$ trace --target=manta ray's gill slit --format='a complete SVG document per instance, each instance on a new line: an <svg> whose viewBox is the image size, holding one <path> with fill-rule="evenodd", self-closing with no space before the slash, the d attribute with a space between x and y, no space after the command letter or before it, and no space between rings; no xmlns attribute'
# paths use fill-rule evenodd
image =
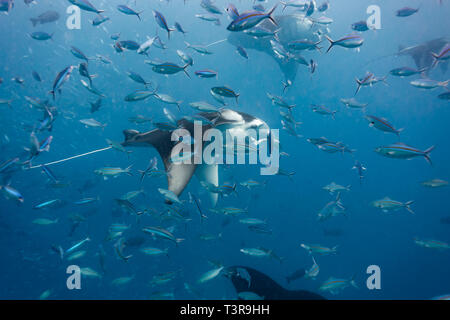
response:
<svg viewBox="0 0 450 320"><path fill-rule="evenodd" d="M103 148L99 149L98 149L85 153L77 155L59 160L43 164L32 166L26 169L42 168L40 167L48 166L64 162L74 159L86 156L92 154L108 150L112 148L112 146L111 146Z"/></svg>

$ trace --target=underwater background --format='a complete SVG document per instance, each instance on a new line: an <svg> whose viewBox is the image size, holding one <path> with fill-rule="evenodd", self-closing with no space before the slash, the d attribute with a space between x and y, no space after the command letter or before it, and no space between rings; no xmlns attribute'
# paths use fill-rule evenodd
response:
<svg viewBox="0 0 450 320"><path fill-rule="evenodd" d="M236 47L225 41L209 47L214 54L202 55L186 47L185 42L204 45L228 38L230 21L224 9L220 25L194 17L206 13L198 1L90 1L110 19L99 26L90 24L96 13L81 11L81 29L69 30L66 25L68 0L38 0L28 5L17 0L9 13L0 15L0 79L0 99L12 100L11 105L0 104L0 163L16 157L30 147L30 135L36 122L42 119L42 111L30 106L24 96L47 100L59 110L51 131L36 132L39 142L52 134L53 139L50 150L33 159L33 164L41 164L106 147L106 140L123 141L123 129L134 129L144 132L154 128L151 123L133 124L127 119L139 115L166 122L162 108L167 108L178 118L196 113L188 103L204 100L220 108L208 91L213 86L227 85L240 93L238 101L227 99L228 107L261 118L273 129L280 129L281 150L290 155L280 157L280 167L294 176L260 176L260 165L233 165L220 167L220 182L237 183L236 193L219 199L218 207L247 208L247 216L265 220L272 233L266 234L254 233L238 220L243 217L231 217L211 212L205 190L195 177L179 197L184 203L180 210L187 221L167 218L167 207L157 188L167 188L166 177L146 177L140 186L138 170L144 170L151 158L158 157L158 169L164 169L157 151L151 148L130 148L130 154L110 150L51 166L62 185L55 189L41 169L27 169L26 165L10 172L2 172L0 184L13 186L24 198L23 203L2 197L0 201L0 299L146 299L157 297L180 299L236 299L236 292L226 277L220 276L200 284L198 278L215 267L208 261L215 261L224 266L245 265L262 271L286 288L319 292L320 285L331 277L348 279L354 276L358 289L351 286L334 295L329 292L320 292L328 299L428 299L450 293L450 249L439 250L418 246L413 238L438 240L450 244L450 195L448 187L426 188L421 182L436 178L448 180L450 171L449 126L449 101L436 97L446 89L421 90L408 83L421 75L403 78L388 75L393 68L405 66L416 67L410 56L395 56L401 46L408 47L449 35L450 4L446 1L330 1L330 8L323 14L335 21L328 26L330 38L335 39L351 33L350 24L367 18L366 8L373 3L381 8L381 29L363 32L364 43L359 51L335 47L326 55L327 40L323 38L321 51L307 51L304 56L317 62L317 70L312 74L307 66L300 66L295 80L283 95L283 74L274 60L262 52L248 49L248 60L236 53ZM100 110L91 115L90 104L99 98L82 87L77 69L53 99L50 93L56 74L68 66L83 63L70 52L71 46L81 49L89 57L106 56L112 63L89 59L89 72L96 75L92 83L105 95ZM356 89L355 78L362 78L369 71L380 77L388 74L386 82L362 88L355 98L368 104L365 113L387 118L398 128L404 128L399 137L369 127L363 111L345 107L339 99L353 97ZM124 97L133 91L146 89L126 76L129 70L139 73L146 80L158 84L158 90L182 101L180 111L153 98L133 103L124 102ZM391 159L375 153L373 149L399 141L423 150L436 146L431 154L432 166L419 156L411 160ZM302 243L338 247L335 255L313 255L321 269L315 280L303 278L287 283L285 278L298 269L312 267L311 255L301 247ZM120 39L141 43L158 34L168 49L150 48L147 57L132 51L116 53L111 35L120 32ZM295 137L283 130L278 106L272 104L266 93L282 96L296 107L291 110L296 120L303 123L296 128L303 137ZM187 68L190 79L182 72L167 76L155 73L145 60L170 61L182 65L176 49L188 52L195 64ZM346 213L320 222L317 213L337 196L322 188L332 182L352 188L339 194ZM100 276L82 276L81 290L68 290L66 268L72 264L96 270ZM312 137L326 137L333 141L341 141L356 151L352 153L327 153L306 141ZM131 257L126 263L118 256L114 247L118 239L108 239L111 224L121 224L129 227L120 236L127 244L124 250ZM402 202L413 200L412 214L402 208L386 213L370 204L387 196ZM132 200L136 207L149 213L139 216L124 212L115 200L131 190L146 191ZM173 234L184 241L176 245L171 241L155 239L141 231L144 226L172 227ZM65 250L87 237L91 238L79 250L86 251L83 257L69 261L51 249L60 246ZM177 20L188 33L171 32L170 38L156 23L151 10L161 11L171 27ZM105 180L93 172L102 167L130 167L133 175L123 175ZM369 290L366 286L368 265L378 265L381 270L381 290ZM245 247L270 249L283 260L245 256L240 249ZM61 16L57 21L33 26L29 20L48 10L54 10ZM310 104L321 104L337 111L334 118L311 111ZM141 19L121 13L115 7L121 3L142 12ZM405 18L395 17L395 11L406 6L421 8L416 14ZM193 71L207 68L217 71L218 77L210 79L197 78ZM146 247L168 248L168 255L150 256L139 251ZM196 205L189 200L188 193L197 195L207 219L201 221ZM57 198L65 205L38 210L33 206ZM174 278L164 283L152 283L154 276L176 271ZM53 34L50 40L38 41L29 37L35 30ZM435 68L427 75L434 80L445 81L449 75ZM79 120L93 117L106 127L86 127ZM251 10L254 1L242 0L233 4L241 11ZM367 168L361 183L357 171L352 169L357 159ZM277 6L274 16L293 13L296 8ZM239 184L251 179L267 184L251 189ZM88 196L100 200L78 206L73 203ZM38 217L58 222L46 225L32 223ZM214 4L223 10L229 2L218 0ZM268 10L277 2L271 1L260 3ZM33 69L41 76L41 83L32 78ZM13 81L13 77L22 77L23 85ZM201 235L213 235L211 240L203 240ZM129 277L124 283L113 279ZM104 272L98 260L104 258Z"/></svg>

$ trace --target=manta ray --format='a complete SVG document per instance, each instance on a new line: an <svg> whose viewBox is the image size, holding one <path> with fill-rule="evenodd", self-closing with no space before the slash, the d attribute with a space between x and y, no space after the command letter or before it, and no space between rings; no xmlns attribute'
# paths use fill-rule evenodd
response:
<svg viewBox="0 0 450 320"><path fill-rule="evenodd" d="M319 30L319 26L315 24L309 19L302 14L297 13L292 15L275 16L274 19L277 25L266 19L256 27L263 28L272 32L278 30L277 35L278 41L288 52L288 43L295 40L310 40L316 42L320 41L320 37L317 32ZM244 32L231 32L227 38L228 42L235 46L239 46L245 49L251 49L260 51L265 53L271 57L276 61L286 80L294 81L297 74L298 67L298 63L291 59L282 59L278 58L272 49L270 41L274 39L273 37L256 38Z"/></svg>
<svg viewBox="0 0 450 320"><path fill-rule="evenodd" d="M249 267L238 266L227 267L225 274L231 281L238 294L244 292L251 292L258 295L265 300L325 300L325 298L318 294L304 290L289 290L284 288L264 273Z"/></svg>
<svg viewBox="0 0 450 320"><path fill-rule="evenodd" d="M432 53L438 54L444 47L446 44L450 43L450 40L444 37L440 38L434 39L424 43L410 47L400 47L397 56L410 56L414 61L418 69L426 69L427 74L432 67L434 60ZM443 61L438 64L440 66L442 73L446 73L448 69L448 61Z"/></svg>
<svg viewBox="0 0 450 320"><path fill-rule="evenodd" d="M122 144L125 147L131 146L138 147L154 147L158 152L162 160L167 173L168 189L178 196L182 193L192 177L195 174L200 181L204 181L215 186L219 186L218 165L216 164L207 165L206 163L200 164L191 163L187 164L183 163L175 163L171 161L172 150L180 141L172 141L172 131L157 129L142 133L135 130L128 129L123 131L125 140ZM203 112L196 115L207 122L202 123L202 132L212 128L218 129L222 132L229 130L233 131L233 136L245 135L247 129L255 129L262 128L269 129L268 125L262 120L248 114L228 109L222 109L217 112ZM194 128L194 124L191 120L183 119L177 121L177 128L182 128L187 130L191 137L195 137ZM213 205L217 203L218 193L210 193L210 199ZM203 143L202 152L207 144ZM170 201L165 201L170 204Z"/></svg>

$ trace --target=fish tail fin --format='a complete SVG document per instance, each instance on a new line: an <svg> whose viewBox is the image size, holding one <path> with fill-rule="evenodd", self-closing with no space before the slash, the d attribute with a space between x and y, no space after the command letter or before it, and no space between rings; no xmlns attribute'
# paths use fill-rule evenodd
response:
<svg viewBox="0 0 450 320"><path fill-rule="evenodd" d="M48 93L52 95L54 101L55 99L55 91L53 90L49 91Z"/></svg>
<svg viewBox="0 0 450 320"><path fill-rule="evenodd" d="M318 45L322 43L322 40L319 41L314 44L314 48L320 52L321 52L322 47L321 47Z"/></svg>
<svg viewBox="0 0 450 320"><path fill-rule="evenodd" d="M330 45L327 50L326 53L328 53L335 44L335 41L334 41L329 37L326 35L325 34L326 39L330 42Z"/></svg>
<svg viewBox="0 0 450 320"><path fill-rule="evenodd" d="M435 53L431 52L431 54L433 58L433 62L430 68L432 69L436 67L439 62L439 55Z"/></svg>
<svg viewBox="0 0 450 320"><path fill-rule="evenodd" d="M430 165L434 165L433 164L429 155L433 150L434 150L435 146L432 146L430 147L424 151L424 156L427 161Z"/></svg>
<svg viewBox="0 0 450 320"><path fill-rule="evenodd" d="M362 82L358 79L356 79L356 81L358 85L356 90L355 95L358 94L358 93L360 90Z"/></svg>
<svg viewBox="0 0 450 320"><path fill-rule="evenodd" d="M276 22L272 16L273 12L274 12L278 5L279 4L275 4L271 10L267 13L268 17L269 20L276 26L278 26L277 22Z"/></svg>
<svg viewBox="0 0 450 320"><path fill-rule="evenodd" d="M189 77L187 78L190 78L191 80L191 78L186 69L189 65L190 64L186 64L183 68L184 73Z"/></svg>
<svg viewBox="0 0 450 320"><path fill-rule="evenodd" d="M443 87L447 88L450 82L450 80L445 80L447 81L440 82L439 85Z"/></svg>
<svg viewBox="0 0 450 320"><path fill-rule="evenodd" d="M30 18L30 20L34 28L37 24L38 22L38 19L34 18Z"/></svg>
<svg viewBox="0 0 450 320"><path fill-rule="evenodd" d="M44 148L39 151L41 152L49 152L50 150L50 144L48 144L48 145L44 147Z"/></svg>
<svg viewBox="0 0 450 320"><path fill-rule="evenodd" d="M143 10L141 11L136 14L139 20L142 21L140 15L145 11Z"/></svg>
<svg viewBox="0 0 450 320"><path fill-rule="evenodd" d="M283 6L282 11L283 13L285 9L286 9L287 5L287 3L282 1L281 1L280 0L280 4ZM288 282L289 284L289 281Z"/></svg>
<svg viewBox="0 0 450 320"><path fill-rule="evenodd" d="M140 183L142 183L145 177L146 172L143 170L138 170L138 171L140 174Z"/></svg>
<svg viewBox="0 0 450 320"><path fill-rule="evenodd" d="M434 150L435 146L432 146L430 147L424 151L425 154L429 154L430 152Z"/></svg>
<svg viewBox="0 0 450 320"><path fill-rule="evenodd" d="M159 84L157 84L155 89L153 90L152 95L157 95L157 93L159 89Z"/></svg>
<svg viewBox="0 0 450 320"><path fill-rule="evenodd" d="M409 201L405 203L405 207L407 211L408 210L411 214L415 214L415 212L410 208L410 204L411 205L415 202L413 201Z"/></svg>
<svg viewBox="0 0 450 320"><path fill-rule="evenodd" d="M133 164L129 166L124 170L126 174L131 176L134 174L131 173L131 169L133 165Z"/></svg>

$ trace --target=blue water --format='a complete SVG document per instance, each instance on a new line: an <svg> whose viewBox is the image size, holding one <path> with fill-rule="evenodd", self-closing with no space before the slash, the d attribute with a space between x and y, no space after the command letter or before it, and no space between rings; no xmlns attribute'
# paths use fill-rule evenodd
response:
<svg viewBox="0 0 450 320"><path fill-rule="evenodd" d="M436 98L445 89L421 90L410 85L411 78L387 77L388 85L379 84L361 89L356 99L369 103L367 113L387 118L398 128L405 128L400 141L423 150L435 144L431 167L421 156L410 161L385 158L375 153L374 148L397 142L397 137L369 127L360 110L347 109L338 99L352 97L356 88L355 77L361 78L368 70L381 77L397 66L415 66L411 57L394 57L400 45L410 46L449 35L450 4L446 1L332 1L326 15L335 21L329 27L332 39L351 33L350 25L367 17L366 8L373 3L381 7L381 30L363 32L365 41L359 52L335 46L330 53L309 52L304 55L319 63L313 75L301 65L297 77L284 96L290 104L295 104L294 117L303 123L297 130L304 138L296 138L280 130L280 142L289 156L281 157L281 168L297 173L290 179L284 176L259 176L259 165L236 165L220 169L220 180L238 183L237 194L219 200L219 207L231 206L248 209L248 216L266 220L273 233L265 235L252 232L235 217L223 227L224 217L210 212L204 189L194 177L179 198L185 201L183 211L192 221L163 220L156 214L137 217L121 211L114 200L129 191L140 189L137 170L144 169L157 152L150 148L133 148L129 158L123 153L111 150L52 166L52 172L68 186L60 189L52 188L40 169L18 170L2 177L1 185L9 184L23 195L24 203L0 198L0 299L38 299L44 291L50 290L49 299L146 299L156 292L173 293L175 299L234 299L236 295L230 281L221 276L202 284L196 283L202 274L214 268L208 261L220 261L224 266L245 265L262 271L287 288L318 291L320 285L330 277L349 278L354 275L359 288L348 287L338 294L321 293L329 299L426 299L450 293L450 250L435 250L415 245L413 237L450 242L450 225L440 223L440 219L450 215L449 187L430 189L419 183L433 178L450 179L450 154L448 145L450 111L448 101ZM128 5L142 12L142 21L117 11L116 6L126 1L91 1L111 19L97 28L89 24L96 14L81 11L81 30L68 30L66 25L68 1L39 0L28 7L19 0L9 14L0 15L0 76L4 81L0 86L0 99L12 99L11 108L0 105L0 162L16 157L29 147L30 131L26 129L42 119L42 112L29 106L24 96L48 99L60 111L51 133L45 131L36 134L40 141L51 134L54 138L49 152L42 152L32 163L40 164L107 147L105 140L123 141L122 129L151 130L151 124L132 124L128 117L140 115L164 122L163 106L179 117L195 114L187 103L204 100L217 105L208 92L212 86L227 85L240 93L238 106L230 98L228 107L260 117L274 129L281 129L279 107L272 105L265 93L281 95L283 76L273 59L261 52L248 50L249 60L244 60L227 41L210 47L212 55L200 55L185 47L183 40L195 44L208 44L228 37L226 11L221 17L221 27L194 17L205 12L198 1L128 1ZM76 69L53 103L49 94L56 74L67 66L83 62L70 54L70 46L79 47L89 58L99 54L109 57L113 64L89 61L89 72L97 75L93 85L106 95L98 112L90 114L90 104L98 98L80 85L80 75ZM183 101L180 113L174 105L165 105L153 98L135 103L123 102L126 95L143 87L126 76L131 69L159 85L159 91ZM286 284L285 277L299 268L309 268L312 264L310 254L300 247L300 243L338 246L338 254L328 256L315 255L321 270L316 280L302 279ZM167 188L165 177L147 177L142 184L146 194L131 200L136 207L161 213L167 208L157 188ZM122 40L133 40L141 43L157 33L168 47L165 51L152 46L148 58L131 51L115 53L110 35L119 32ZM317 222L317 213L334 197L321 188L333 181L352 189L340 195L348 216L333 217L325 222ZM194 58L194 67L188 67L191 79L181 72L167 77L153 72L146 59L169 61L181 64L176 49L186 51ZM126 239L138 237L146 241L139 247L127 246L124 253L133 255L128 262L121 261L114 249L115 240L105 241L111 223L122 223L132 227L121 235ZM307 142L305 138L322 136L345 143L357 151L352 154L328 154ZM80 290L68 290L66 268L71 264L88 267L102 274L101 278L82 277ZM403 202L414 200L413 215L402 209L386 214L370 204L386 196ZM145 226L175 227L174 236L186 239L177 246L167 240L154 240L140 230ZM51 248L59 245L65 250L88 236L92 239L79 250L86 250L86 256L74 261L62 260ZM173 32L169 41L165 31L158 27L152 14L152 8L162 12L171 26L178 21L188 33ZM134 175L102 180L93 171L107 166L127 168L130 164ZM262 247L271 249L284 260L281 264L275 259L246 256L239 251L242 247ZM367 290L366 267L377 264L381 270L381 290ZM29 19L47 10L56 10L61 16L57 22L32 27ZM196 207L189 201L188 192L198 195L209 218L201 223ZM177 270L177 277L169 283L151 286L152 276ZM312 112L309 104L323 104L337 111L335 119ZM33 206L51 199L62 199L68 203L60 208L33 210ZM145 247L169 248L169 256L147 257L138 250ZM421 4L419 13L406 18L396 18L394 11L405 6L417 7ZM199 79L193 72L205 67L219 71L219 79ZM36 30L55 34L51 41L35 41L28 35ZM238 184L251 179L268 182L266 187L248 190ZM107 125L104 129L86 127L78 120L92 118ZM367 169L361 186L353 165L358 159ZM99 197L100 201L82 206L72 204L83 197ZM105 249L105 273L101 272L98 256L99 244ZM449 76L437 68L429 73L432 79L444 81ZM37 218L59 219L56 224L40 225L31 222ZM84 216L84 221L70 234L74 214ZM129 283L117 286L110 284L115 278L134 277ZM222 238L210 241L199 239L200 234L221 234ZM250 9L252 4L248 1L234 3L241 12ZM339 229L340 236L325 236L324 229ZM43 80L40 84L32 78L31 70L37 71ZM185 290L184 283L189 283L199 295L194 295ZM23 86L10 80L21 76L25 81ZM218 0L215 5L223 9L229 2ZM80 192L87 180L94 185ZM270 8L275 2L271 0L263 6ZM284 15L295 10L287 8ZM163 168L160 158L157 167Z"/></svg>

